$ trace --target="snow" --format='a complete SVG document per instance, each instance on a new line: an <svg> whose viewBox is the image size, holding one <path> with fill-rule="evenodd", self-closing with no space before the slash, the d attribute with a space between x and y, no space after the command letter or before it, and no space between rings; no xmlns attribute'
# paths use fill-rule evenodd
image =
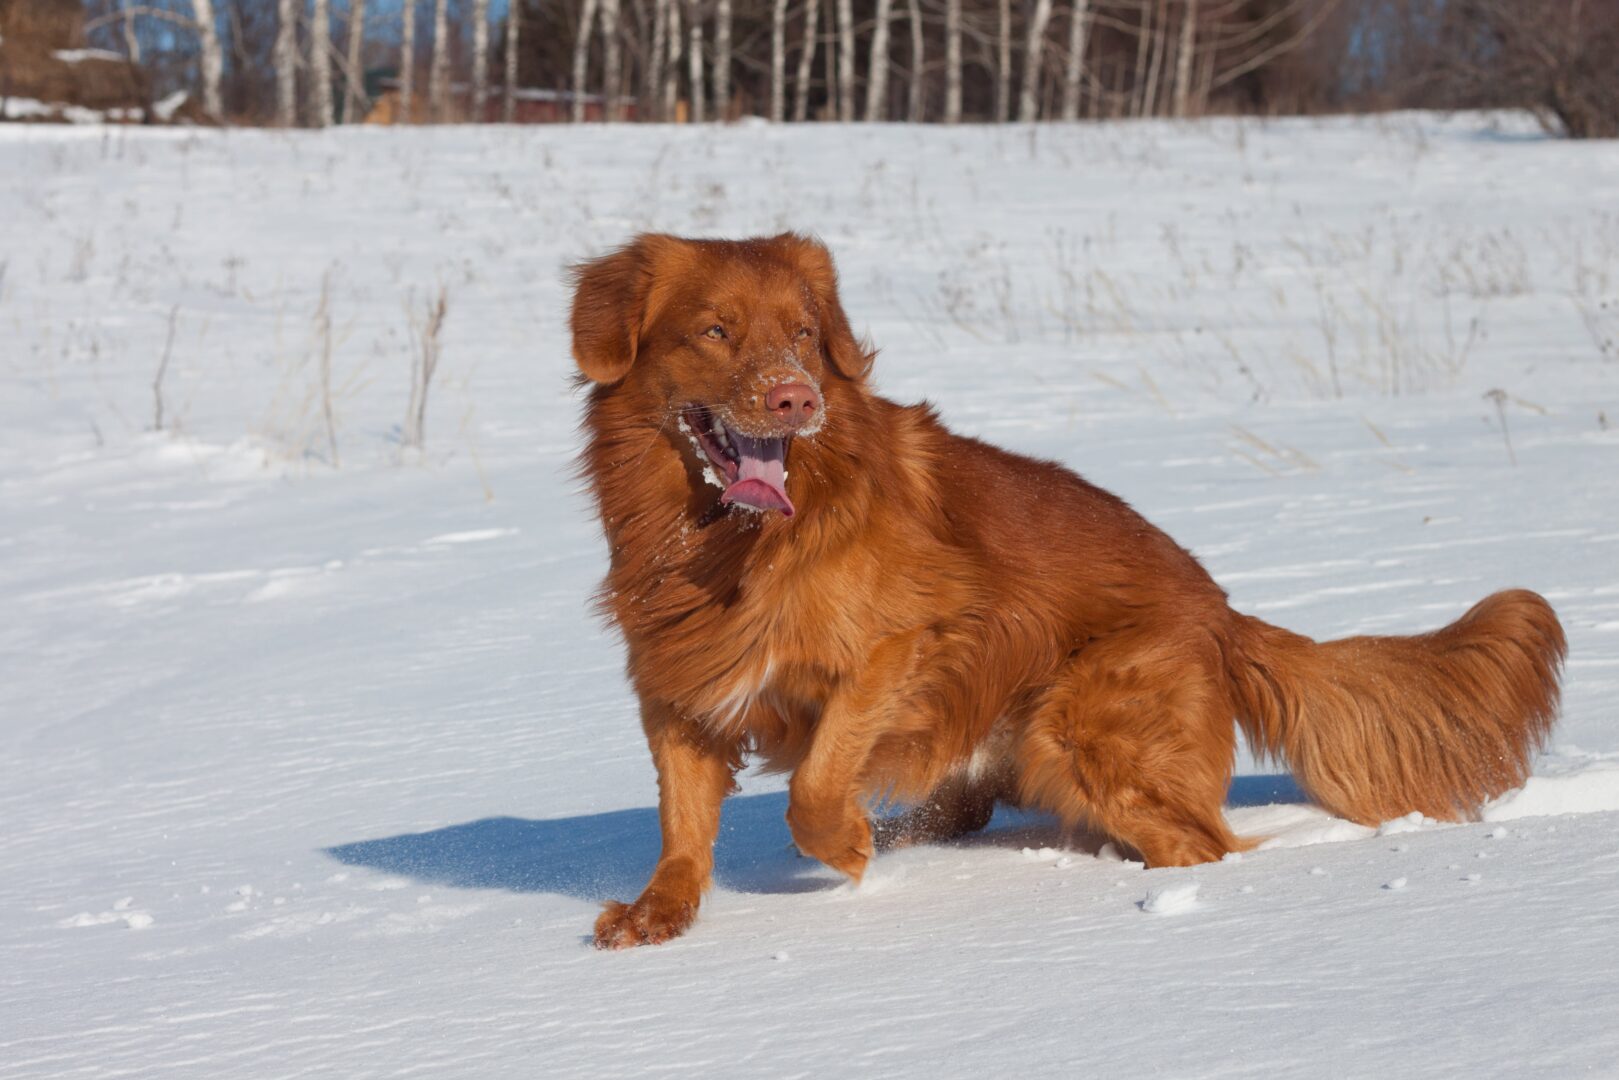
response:
<svg viewBox="0 0 1619 1080"><path fill-rule="evenodd" d="M1584 761L1571 755L1545 763L1537 775L1531 777L1522 788L1504 795L1485 808L1482 816L1485 821L1502 821L1528 817L1619 811L1619 754L1588 755ZM1499 828L1493 832L1506 833Z"/></svg>
<svg viewBox="0 0 1619 1080"><path fill-rule="evenodd" d="M126 58L120 54L109 50L93 49L77 49L53 50L52 54L54 58L60 61L72 64L88 60L122 63L126 62Z"/></svg>
<svg viewBox="0 0 1619 1080"><path fill-rule="evenodd" d="M157 119L164 122L169 122L177 111L189 98L189 92L181 89L171 92L152 104L152 110Z"/></svg>
<svg viewBox="0 0 1619 1080"><path fill-rule="evenodd" d="M84 125L96 125L108 123L135 123L144 119L144 110L140 107L93 109L85 106L20 97L0 97L0 120L42 120ZM151 110L156 119L165 123L170 122L189 96L187 91L177 90L153 103ZM95 54L97 50L78 50L82 53ZM65 54L58 52L58 59L67 59ZM115 59L123 59L115 54L109 54Z"/></svg>
<svg viewBox="0 0 1619 1080"><path fill-rule="evenodd" d="M1200 906L1197 899L1200 886L1197 881L1185 881L1153 887L1148 892L1141 904L1141 910L1146 913L1160 915L1174 915L1183 914L1195 910Z"/></svg>
<svg viewBox="0 0 1619 1080"><path fill-rule="evenodd" d="M140 119L141 110L116 108L101 110L70 104L43 102L37 99L18 97L6 97L0 100L0 120L24 120L45 119L85 125L105 123L110 120L127 122Z"/></svg>
<svg viewBox="0 0 1619 1080"><path fill-rule="evenodd" d="M757 1075L1321 1075L1609 1075L1619 1055L1619 583L1619 402L1612 345L1619 301L1619 146L1547 141L1526 117L1400 115L1372 119L980 128L487 128L301 133L20 126L1 130L0 425L0 1058L7 1076ZM875 378L892 397L932 399L958 430L1068 463L1126 498L1200 555L1241 608L1316 637L1431 629L1500 586L1538 588L1558 607L1571 641L1563 720L1529 782L1465 826L1409 818L1366 829L1307 806L1294 783L1242 755L1228 805L1235 830L1269 839L1240 860L1154 871L1038 817L1005 812L975 838L880 855L859 889L789 851L782 780L750 775L726 808L715 887L690 935L661 948L600 955L586 941L600 900L634 896L658 853L655 787L617 641L588 611L605 552L570 467L580 398L569 386L564 265L649 228L731 236L793 227L819 232L837 253L850 315L882 347ZM442 286L450 304L421 452L402 446L414 313ZM329 281L334 459L321 399L321 280ZM159 433L153 383L166 352Z"/></svg>

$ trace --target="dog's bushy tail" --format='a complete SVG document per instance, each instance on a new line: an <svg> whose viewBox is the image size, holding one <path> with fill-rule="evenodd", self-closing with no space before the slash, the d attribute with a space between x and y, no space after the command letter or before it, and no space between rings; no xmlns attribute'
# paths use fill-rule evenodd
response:
<svg viewBox="0 0 1619 1080"><path fill-rule="evenodd" d="M1549 732L1558 710L1560 667L1566 651L1565 635L1550 605L1533 591L1513 590L1490 595L1449 626L1431 633L1407 637L1357 637L1321 643L1239 614L1228 662L1239 722L1255 752L1284 760L1309 796L1332 813L1367 825L1415 811L1440 820L1476 819L1483 802L1525 782L1533 755Z"/></svg>

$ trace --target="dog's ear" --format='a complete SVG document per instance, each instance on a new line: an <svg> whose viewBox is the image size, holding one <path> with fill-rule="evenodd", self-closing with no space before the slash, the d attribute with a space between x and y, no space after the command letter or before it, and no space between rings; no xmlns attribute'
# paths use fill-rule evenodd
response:
<svg viewBox="0 0 1619 1080"><path fill-rule="evenodd" d="M581 372L592 381L609 385L625 378L633 364L639 347L653 275L654 251L662 237L645 233L610 254L572 266L571 276L575 289L570 316L573 355Z"/></svg>
<svg viewBox="0 0 1619 1080"><path fill-rule="evenodd" d="M837 275L831 254L825 246L817 240L794 233L786 233L772 239L780 249L784 250L805 280L817 307L823 349L830 364L847 379L862 380L868 374L875 359L875 352L854 336L838 295Z"/></svg>

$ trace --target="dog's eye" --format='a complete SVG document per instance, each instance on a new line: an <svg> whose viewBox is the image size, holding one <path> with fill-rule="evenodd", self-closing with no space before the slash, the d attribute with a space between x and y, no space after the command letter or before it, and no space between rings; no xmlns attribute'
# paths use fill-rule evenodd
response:
<svg viewBox="0 0 1619 1080"><path fill-rule="evenodd" d="M796 334L799 339L806 339L813 336L813 330L808 327L800 327Z"/></svg>
<svg viewBox="0 0 1619 1080"><path fill-rule="evenodd" d="M715 340L722 340L726 339L727 335L723 326L716 324L707 329L704 333L705 337Z"/></svg>

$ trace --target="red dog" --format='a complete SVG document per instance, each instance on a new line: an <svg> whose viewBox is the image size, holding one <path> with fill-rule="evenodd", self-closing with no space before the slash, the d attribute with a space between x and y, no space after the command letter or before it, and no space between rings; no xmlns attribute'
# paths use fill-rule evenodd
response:
<svg viewBox="0 0 1619 1080"><path fill-rule="evenodd" d="M1439 819L1469 818L1485 800L1521 783L1556 714L1564 635L1548 603L1527 590L1495 593L1444 629L1416 637L1359 637L1321 644L1233 611L1195 558L1119 500L1058 465L1015 455L947 431L927 405L901 406L875 395L864 382L874 356L851 335L828 251L815 241L791 234L732 243L650 235L578 268L571 318L575 361L590 384L583 459L612 555L600 602L622 632L659 783L663 852L646 890L633 904L608 903L594 931L604 949L661 942L687 929L709 882L721 804L745 755L792 774L787 819L798 848L858 880L875 850L865 805L878 794L914 804L893 838L943 837L984 826L997 800L1045 810L1109 834L1155 866L1197 864L1253 845L1231 834L1221 812L1234 761L1234 717L1256 750L1284 758L1310 797L1335 814L1370 825L1414 810Z"/></svg>

